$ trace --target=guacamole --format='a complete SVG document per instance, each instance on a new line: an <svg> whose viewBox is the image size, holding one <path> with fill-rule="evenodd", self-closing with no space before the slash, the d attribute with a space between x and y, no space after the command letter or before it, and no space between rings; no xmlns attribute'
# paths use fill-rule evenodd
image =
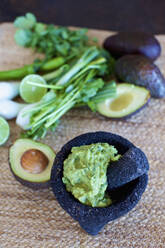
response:
<svg viewBox="0 0 165 248"><path fill-rule="evenodd" d="M97 144L86 145L78 147L72 147L71 153L68 157L64 162L63 175L63 179L62 177L63 182L66 186L67 191L71 192L76 199L78 199L82 203L94 207L105 207L111 204L111 200L109 196L106 192L107 184L107 178L106 174L108 165L109 165L110 161L115 161L119 159L120 155L117 155L118 151L115 147L110 145L107 143L95 143Z"/></svg>

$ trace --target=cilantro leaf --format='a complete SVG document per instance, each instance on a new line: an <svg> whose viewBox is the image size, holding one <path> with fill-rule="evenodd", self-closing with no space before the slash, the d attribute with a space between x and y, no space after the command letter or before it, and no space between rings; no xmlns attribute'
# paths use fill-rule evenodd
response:
<svg viewBox="0 0 165 248"><path fill-rule="evenodd" d="M17 17L15 21L14 22L14 26L18 28L29 29L33 28L36 22L36 17L31 13L27 13L25 16Z"/></svg>
<svg viewBox="0 0 165 248"><path fill-rule="evenodd" d="M99 89L103 87L104 83L104 81L100 78L93 80L86 84L84 84L84 86L82 90L81 91L81 100L82 102L86 102L87 103L91 97L94 97Z"/></svg>
<svg viewBox="0 0 165 248"><path fill-rule="evenodd" d="M17 30L14 36L15 39L17 44L21 46L26 47L30 45L32 38L32 32L30 30L24 29L21 29Z"/></svg>
<svg viewBox="0 0 165 248"><path fill-rule="evenodd" d="M33 48L39 52L46 54L46 58L51 58L57 56L65 56L68 60L79 57L81 53L83 53L85 49L90 46L88 42L87 29L71 30L65 27L56 27L51 24L47 25L36 21L36 17L31 13L27 13L25 16L17 17L14 22L14 27L18 28L17 33L15 36L16 44L27 47L28 46ZM32 34L30 38L28 37L30 32ZM23 42L21 40L23 36Z"/></svg>

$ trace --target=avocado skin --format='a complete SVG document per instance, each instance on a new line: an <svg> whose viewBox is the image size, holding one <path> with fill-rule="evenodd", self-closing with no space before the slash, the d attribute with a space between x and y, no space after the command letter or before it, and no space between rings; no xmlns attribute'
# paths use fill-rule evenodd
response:
<svg viewBox="0 0 165 248"><path fill-rule="evenodd" d="M50 181L40 182L42 183L37 182L33 182L27 181L26 180L21 178L14 174L14 172L12 171L10 163L9 162L9 167L12 173L16 180L22 184L23 185L34 190L45 189L50 187Z"/></svg>
<svg viewBox="0 0 165 248"><path fill-rule="evenodd" d="M141 32L133 32L129 31L131 32L120 32L117 34L110 36L106 38L103 44L103 47L111 53L111 55L117 58L121 57L128 54L140 54L145 56L149 58L149 59L153 61L155 60L160 56L161 52L161 47L159 41L152 35L147 33Z"/></svg>
<svg viewBox="0 0 165 248"><path fill-rule="evenodd" d="M90 235L97 235L98 233L103 227L106 224L110 221L112 221L122 216L127 213L137 204L146 188L148 180L148 175L144 174L140 176L131 182L128 183L121 187L116 188L110 191L108 191L114 203L108 207L92 207L85 205L81 203L73 197L71 193L67 192L66 188L62 181L63 171L63 163L70 153L73 146L88 145L92 143L102 142L106 142L113 145L117 148L119 153L123 155L125 153L130 149L135 147L133 144L124 138L118 135L106 132L96 132L90 133L83 134L73 139L64 145L61 150L56 156L53 167L52 167L50 183L53 191L57 200L63 209L74 219L79 222L80 226Z"/></svg>
<svg viewBox="0 0 165 248"><path fill-rule="evenodd" d="M145 87L150 91L152 97L156 98L160 98L165 97L165 80L161 72L157 66L148 59L146 57L139 55L126 55L117 60L115 67L115 71L118 78L123 81L129 83Z"/></svg>
<svg viewBox="0 0 165 248"><path fill-rule="evenodd" d="M125 184L134 180L139 177L148 172L149 168L149 164L146 156L140 149L136 147L131 147L118 161L114 162L111 162L107 170L107 172L108 190L111 190L120 187Z"/></svg>

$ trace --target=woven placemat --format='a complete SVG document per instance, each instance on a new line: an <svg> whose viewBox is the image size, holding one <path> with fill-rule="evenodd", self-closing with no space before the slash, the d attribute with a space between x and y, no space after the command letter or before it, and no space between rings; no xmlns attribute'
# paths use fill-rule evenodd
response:
<svg viewBox="0 0 165 248"><path fill-rule="evenodd" d="M128 139L145 152L150 162L149 183L146 191L137 206L127 215L117 220L106 225L102 231L96 236L90 236L83 231L79 226L59 205L50 189L44 190L34 191L28 188L24 187L15 180L11 174L8 163L8 147L19 137L20 129L15 125L15 121L10 121L11 133L10 139L4 146L0 148L0 248L102 248L106 247L119 248L160 248L165 247L165 100L156 100L152 99L147 107L128 120L116 121L109 120L91 112L86 108L71 111L63 117L61 123L54 134L48 134L44 142L50 145L56 152L70 139L80 134L91 131L108 131L122 135ZM14 27L10 24L2 24L0 27L0 70L14 68L31 62L39 55L34 54L31 50L18 47L13 41ZM164 55L165 43L165 36L157 36L162 46L162 57L156 62L165 75L165 59ZM89 35L98 37L100 42L111 32L104 31L90 30Z"/></svg>

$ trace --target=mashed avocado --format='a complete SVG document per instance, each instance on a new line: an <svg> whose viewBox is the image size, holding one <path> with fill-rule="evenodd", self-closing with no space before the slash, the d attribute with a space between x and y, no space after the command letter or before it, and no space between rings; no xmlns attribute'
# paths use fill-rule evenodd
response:
<svg viewBox="0 0 165 248"><path fill-rule="evenodd" d="M108 194L106 194L107 182L107 177L106 175L108 166L110 161L115 161L119 159L120 155L117 155L118 152L115 147L110 145L107 143L95 143L97 144L86 145L78 147L72 147L71 153L68 157L64 162L63 179L62 177L63 182L66 186L67 191L71 192L75 198L79 200L82 203L94 207L103 207L107 206L111 204L111 200Z"/></svg>

